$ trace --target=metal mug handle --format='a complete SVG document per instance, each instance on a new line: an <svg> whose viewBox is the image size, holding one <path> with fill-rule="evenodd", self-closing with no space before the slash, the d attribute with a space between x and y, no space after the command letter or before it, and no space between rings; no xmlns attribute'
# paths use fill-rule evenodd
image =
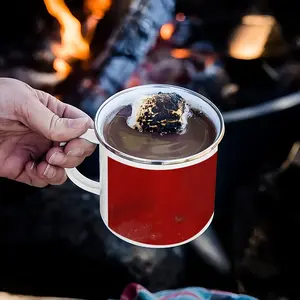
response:
<svg viewBox="0 0 300 300"><path fill-rule="evenodd" d="M89 179L79 172L77 168L65 168L66 173L69 179L76 185L82 189L97 195L100 195L100 183L96 181ZM79 137L88 141L95 144L99 144L99 140L98 140L94 131L94 129L88 129L84 134ZM63 142L59 144L61 145L59 146L65 146L67 142Z"/></svg>

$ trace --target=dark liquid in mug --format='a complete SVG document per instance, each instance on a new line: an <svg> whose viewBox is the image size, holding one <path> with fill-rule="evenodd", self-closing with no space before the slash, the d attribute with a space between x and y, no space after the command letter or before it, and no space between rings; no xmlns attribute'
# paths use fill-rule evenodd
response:
<svg viewBox="0 0 300 300"><path fill-rule="evenodd" d="M173 133L163 135L156 133L140 132L129 127L126 122L127 118L131 115L131 105L119 109L121 110L110 117L108 122L104 127L104 137L109 145L122 152L136 157L155 160L162 160L182 158L196 154L204 150L212 144L216 137L216 131L213 123L205 114L198 111L192 110L192 116L188 119L188 123L185 132L181 134Z"/></svg>

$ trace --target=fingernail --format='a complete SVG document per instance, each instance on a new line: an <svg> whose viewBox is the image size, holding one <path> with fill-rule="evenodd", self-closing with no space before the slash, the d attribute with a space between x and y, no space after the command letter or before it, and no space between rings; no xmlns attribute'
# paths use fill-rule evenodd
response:
<svg viewBox="0 0 300 300"><path fill-rule="evenodd" d="M50 164L60 164L64 161L65 157L63 153L56 151L58 152L55 152L50 156L49 161Z"/></svg>
<svg viewBox="0 0 300 300"><path fill-rule="evenodd" d="M85 125L89 120L89 118L88 117L84 117L82 118L74 119L70 119L68 120L68 124L70 128L79 129L85 126Z"/></svg>
<svg viewBox="0 0 300 300"><path fill-rule="evenodd" d="M52 178L56 175L56 171L55 168L48 164L43 174L43 176L44 176L50 179L51 178Z"/></svg>
<svg viewBox="0 0 300 300"><path fill-rule="evenodd" d="M35 165L35 162L34 161L30 167L30 170L34 170L33 169Z"/></svg>
<svg viewBox="0 0 300 300"><path fill-rule="evenodd" d="M79 157L83 155L84 153L84 151L83 150L79 148L76 148L72 150L67 153L67 156L74 157Z"/></svg>

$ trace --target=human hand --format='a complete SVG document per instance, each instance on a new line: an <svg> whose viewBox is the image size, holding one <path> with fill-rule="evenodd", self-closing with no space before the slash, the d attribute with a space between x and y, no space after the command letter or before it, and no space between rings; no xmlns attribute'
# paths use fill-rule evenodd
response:
<svg viewBox="0 0 300 300"><path fill-rule="evenodd" d="M80 110L70 105L68 105L58 100L49 94L32 88L28 85L18 80L6 78L0 78L0 177L4 177L38 187L44 187L49 184L54 185L61 184L67 179L64 168L70 168L78 166L81 162L95 150L95 146L89 142L82 139L77 138L93 126L93 122L90 117ZM64 142L69 141L64 148L59 147L59 142Z"/></svg>

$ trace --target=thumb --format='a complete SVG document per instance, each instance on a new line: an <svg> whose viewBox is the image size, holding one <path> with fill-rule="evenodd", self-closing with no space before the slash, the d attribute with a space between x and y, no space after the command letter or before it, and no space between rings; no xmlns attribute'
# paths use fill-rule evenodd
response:
<svg viewBox="0 0 300 300"><path fill-rule="evenodd" d="M76 119L62 118L59 117L50 111L50 118L48 118L49 121L45 123L46 126L40 128L40 132L47 138L55 142L61 142L70 140L78 137L87 131L89 127L89 123L90 119L86 117L81 117Z"/></svg>
<svg viewBox="0 0 300 300"><path fill-rule="evenodd" d="M93 123L90 117L89 117L82 112L73 108L77 112L79 111L77 118L75 115L70 118L65 118L61 117L47 107L47 106L56 108L54 111L65 111L69 105L62 103L58 103L59 100L47 94L48 99L46 107L41 101L35 101L32 106L28 110L29 114L28 115L27 121L30 128L40 133L47 138L55 142L62 142L71 140L78 137L87 131L88 129ZM64 106L63 109L57 107L57 105ZM51 104L54 100L57 104Z"/></svg>

